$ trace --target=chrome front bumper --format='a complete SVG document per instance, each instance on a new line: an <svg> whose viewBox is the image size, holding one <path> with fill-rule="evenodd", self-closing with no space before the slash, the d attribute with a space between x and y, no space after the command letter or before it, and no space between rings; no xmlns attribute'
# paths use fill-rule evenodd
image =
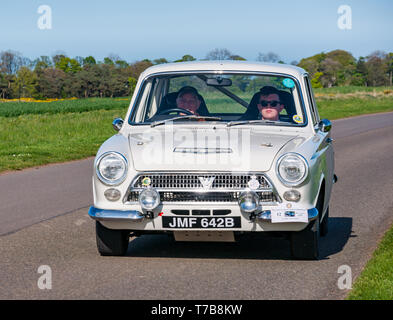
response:
<svg viewBox="0 0 393 320"><path fill-rule="evenodd" d="M113 210L99 209L92 206L89 210L89 215L92 219L100 221L115 221L138 222L142 222L145 217L141 212L134 210L127 211Z"/></svg>
<svg viewBox="0 0 393 320"><path fill-rule="evenodd" d="M138 222L142 222L146 217L140 212L136 210L123 211L119 210L113 210L99 209L92 206L89 210L89 215L92 219L100 221L115 221ZM271 222L271 210L266 210L256 214L256 219L266 222ZM318 217L318 211L316 208L308 209L308 220L311 221Z"/></svg>

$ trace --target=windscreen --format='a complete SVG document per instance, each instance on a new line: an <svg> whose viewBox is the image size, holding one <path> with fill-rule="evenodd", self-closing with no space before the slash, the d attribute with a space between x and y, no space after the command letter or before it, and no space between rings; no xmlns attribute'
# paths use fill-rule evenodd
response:
<svg viewBox="0 0 393 320"><path fill-rule="evenodd" d="M146 124L173 119L178 122L199 120L208 121L257 123L267 123L271 125L289 125L298 126L304 125L306 121L297 81L289 76L219 73L189 73L185 74L163 75L151 77L145 80L139 93L130 119L132 123L141 124Z"/></svg>

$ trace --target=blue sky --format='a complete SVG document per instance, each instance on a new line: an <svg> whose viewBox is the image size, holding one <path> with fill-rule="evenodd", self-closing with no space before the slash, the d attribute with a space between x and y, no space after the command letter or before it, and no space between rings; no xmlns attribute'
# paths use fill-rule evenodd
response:
<svg viewBox="0 0 393 320"><path fill-rule="evenodd" d="M275 1L253 0L177 0L157 1L113 0L109 1L75 0L2 0L0 16L0 51L11 49L17 51L30 58L35 58L42 55L52 55L60 51L72 57L92 55L101 60L110 54L115 54L130 62L146 58L151 59L163 57L173 61L185 54L190 54L199 59L203 59L210 50L217 48L227 48L234 54L238 54L249 60L255 60L259 52L265 53L271 51L276 52L287 63L322 52L338 49L348 50L356 57L365 56L377 49L393 53L393 0L311 0ZM49 5L52 10L52 30L41 30L36 26L40 15L37 11L40 5ZM338 28L337 21L340 16L337 11L340 5L349 5L352 10L352 30L342 30Z"/></svg>

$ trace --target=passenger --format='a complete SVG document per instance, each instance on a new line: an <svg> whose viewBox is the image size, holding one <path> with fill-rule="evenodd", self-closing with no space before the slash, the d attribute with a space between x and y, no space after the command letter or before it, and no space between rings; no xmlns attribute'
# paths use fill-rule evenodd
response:
<svg viewBox="0 0 393 320"><path fill-rule="evenodd" d="M280 95L279 90L271 86L266 86L261 88L259 92L255 93L253 97L250 102L249 106L247 110L239 120L267 120L280 121L279 116L280 112L284 109L284 105L282 103L280 99Z"/></svg>
<svg viewBox="0 0 393 320"><path fill-rule="evenodd" d="M280 99L280 95L279 90L273 87L265 86L260 90L260 94L259 99L257 106L259 111L258 119L277 121L280 121L279 116L280 112L284 109L284 105L282 103Z"/></svg>

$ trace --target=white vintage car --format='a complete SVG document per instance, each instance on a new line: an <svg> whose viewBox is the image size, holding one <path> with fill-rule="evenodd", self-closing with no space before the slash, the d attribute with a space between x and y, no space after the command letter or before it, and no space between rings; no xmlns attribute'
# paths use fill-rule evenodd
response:
<svg viewBox="0 0 393 320"><path fill-rule="evenodd" d="M118 132L102 144L95 158L93 181L94 206L90 207L89 214L96 222L96 235L98 251L102 255L125 255L130 237L148 234L168 234L178 241L234 241L243 234L270 232L284 234L290 238L292 256L297 259L319 259L319 237L325 235L328 229L329 202L333 183L337 180L334 174L334 154L330 135L331 123L326 119L320 120L308 75L303 69L290 65L232 61L202 61L156 65L141 74L124 121L118 117L112 124Z"/></svg>

